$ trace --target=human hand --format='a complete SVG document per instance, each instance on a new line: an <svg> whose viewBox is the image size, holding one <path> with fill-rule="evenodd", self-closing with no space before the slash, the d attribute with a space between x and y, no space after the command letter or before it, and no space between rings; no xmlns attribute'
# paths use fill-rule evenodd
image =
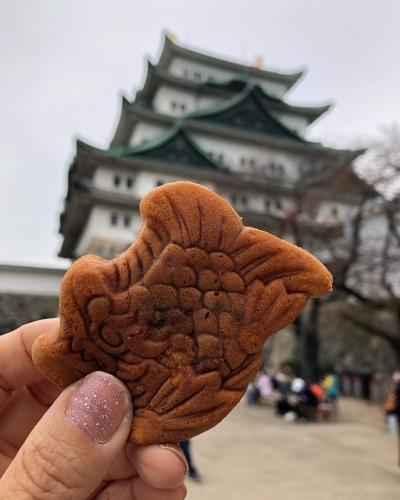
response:
<svg viewBox="0 0 400 500"><path fill-rule="evenodd" d="M183 483L186 471L186 462L178 445L155 445L139 447L127 443L132 417L132 408L130 396L124 385L113 376L102 372L93 373L62 391L49 381L43 378L34 365L31 358L31 348L34 341L39 335L58 326L58 319L48 319L31 323L0 337L0 500L10 499L67 500L99 499L172 500L183 499L187 493Z"/></svg>

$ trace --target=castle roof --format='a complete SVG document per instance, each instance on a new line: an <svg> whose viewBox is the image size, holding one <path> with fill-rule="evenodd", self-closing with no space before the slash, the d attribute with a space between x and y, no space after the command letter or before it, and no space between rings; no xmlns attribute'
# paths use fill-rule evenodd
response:
<svg viewBox="0 0 400 500"><path fill-rule="evenodd" d="M248 82L242 91L230 98L204 110L189 113L185 118L189 119L204 120L217 122L226 126L249 130L256 130L264 134L281 137L299 142L306 142L298 134L292 131L271 114L265 107L261 97L262 92L258 86L251 82Z"/></svg>
<svg viewBox="0 0 400 500"><path fill-rule="evenodd" d="M221 98L226 98L243 90L245 86L252 82L255 84L258 83L248 75L244 75L222 80L208 80L204 82L183 78L161 70L159 65L154 65L148 60L146 78L142 89L136 93L135 102L146 106L150 105L151 101L160 85L162 84L191 91L197 95L201 94L213 96ZM269 109L307 117L310 124L330 109L331 104L326 104L314 106L301 106L291 104L271 95L259 86L259 93L265 104Z"/></svg>
<svg viewBox="0 0 400 500"><path fill-rule="evenodd" d="M210 54L200 52L190 48L179 45L172 41L170 36L165 35L163 48L158 63L160 70L164 70L167 68L174 56L178 56L184 59L201 63L221 69L230 70L240 75L269 80L286 84L288 90L305 74L305 69L289 73L284 73L276 71L266 70L258 67L246 65Z"/></svg>
<svg viewBox="0 0 400 500"><path fill-rule="evenodd" d="M112 149L128 142L136 125L144 121L156 124L163 128L172 128L179 126L189 131L206 133L235 141L239 140L261 145L309 153L335 155L342 154L350 151L325 147L319 143L308 141L303 138L280 122L278 118L269 112L262 99L262 91L259 86L249 81L239 93L206 109L189 113L179 118L159 113L123 98L122 102L121 119L111 144Z"/></svg>
<svg viewBox="0 0 400 500"><path fill-rule="evenodd" d="M168 130L141 144L136 146L120 147L116 147L105 150L100 150L82 142L84 141L78 141L78 147L91 148L101 152L112 157L131 158L139 158L149 160L156 160L162 162L187 165L193 168L210 169L222 169L211 156L206 153L192 140L183 127L181 123L177 123Z"/></svg>

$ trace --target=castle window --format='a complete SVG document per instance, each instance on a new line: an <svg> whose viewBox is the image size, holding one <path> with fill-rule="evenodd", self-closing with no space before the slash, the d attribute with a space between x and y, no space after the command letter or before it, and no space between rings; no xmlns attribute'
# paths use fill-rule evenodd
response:
<svg viewBox="0 0 400 500"><path fill-rule="evenodd" d="M163 185L165 183L161 180L159 178L156 182L156 186L159 187Z"/></svg>
<svg viewBox="0 0 400 500"><path fill-rule="evenodd" d="M193 74L193 78L196 80L201 80L202 78L202 76L200 72L194 72Z"/></svg>
<svg viewBox="0 0 400 500"><path fill-rule="evenodd" d="M254 170L254 168L256 165L255 159L253 158L251 158L249 162L250 168L251 166Z"/></svg>
<svg viewBox="0 0 400 500"><path fill-rule="evenodd" d="M242 157L241 159L240 157L240 165L243 166L245 165L246 161L246 159Z"/></svg>
<svg viewBox="0 0 400 500"><path fill-rule="evenodd" d="M280 165L278 166L279 174L283 176L284 174L284 170L285 172L284 166Z"/></svg>
<svg viewBox="0 0 400 500"><path fill-rule="evenodd" d="M124 225L125 227L129 227L131 223L131 217L129 215L125 215L124 218Z"/></svg>
<svg viewBox="0 0 400 500"><path fill-rule="evenodd" d="M186 109L186 105L187 104L183 103L182 102L181 107L182 112L184 112Z"/></svg>
<svg viewBox="0 0 400 500"><path fill-rule="evenodd" d="M275 202L275 205L278 210L282 210L283 206L282 207L282 203L278 198Z"/></svg>
<svg viewBox="0 0 400 500"><path fill-rule="evenodd" d="M133 179L130 177L129 176L126 180L126 184L127 188L130 188L128 189L132 188L133 183Z"/></svg>
<svg viewBox="0 0 400 500"><path fill-rule="evenodd" d="M171 107L172 109L176 109L177 105L176 101L171 101Z"/></svg>
<svg viewBox="0 0 400 500"><path fill-rule="evenodd" d="M110 218L110 222L112 226L116 226L118 222L118 215L115 213L111 213Z"/></svg>
<svg viewBox="0 0 400 500"><path fill-rule="evenodd" d="M268 212L270 208L270 199L266 199L265 202L265 208Z"/></svg>
<svg viewBox="0 0 400 500"><path fill-rule="evenodd" d="M115 175L113 181L114 179L114 186L117 187L120 185L121 179L119 175Z"/></svg>
<svg viewBox="0 0 400 500"><path fill-rule="evenodd" d="M223 153L220 153L218 156L219 161L222 163L224 162L224 157Z"/></svg>
<svg viewBox="0 0 400 500"><path fill-rule="evenodd" d="M231 197L232 204L234 204L234 206L237 202L237 196L236 194L232 194Z"/></svg>
<svg viewBox="0 0 400 500"><path fill-rule="evenodd" d="M337 217L338 216L338 212L337 207L332 207L331 210L331 214L333 217Z"/></svg>
<svg viewBox="0 0 400 500"><path fill-rule="evenodd" d="M183 74L184 78L188 78L188 73L189 73L187 68L185 68L183 72Z"/></svg>
<svg viewBox="0 0 400 500"><path fill-rule="evenodd" d="M247 206L248 200L247 196L243 195L241 198L241 199L243 206Z"/></svg>

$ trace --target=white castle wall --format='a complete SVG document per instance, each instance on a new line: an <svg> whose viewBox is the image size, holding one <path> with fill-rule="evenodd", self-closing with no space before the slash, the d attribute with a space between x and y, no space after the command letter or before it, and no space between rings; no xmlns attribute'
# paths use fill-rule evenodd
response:
<svg viewBox="0 0 400 500"><path fill-rule="evenodd" d="M234 171L242 174L246 173L250 175L258 175L283 181L294 182L298 181L301 177L305 169L309 167L310 162L302 155L274 149L264 146L231 140L198 132L192 132L191 136L196 143L207 153L211 155L215 160ZM101 187L112 188L112 177L116 173L99 169L95 177L95 184ZM130 142L137 142L138 140L135 129ZM127 192L127 189L119 189L120 192L124 191ZM143 127L147 126L144 122Z"/></svg>
<svg viewBox="0 0 400 500"><path fill-rule="evenodd" d="M60 284L65 271L64 269L42 268L26 266L22 266L0 265L0 294L8 293L15 294L23 294L49 296L58 296Z"/></svg>
<svg viewBox="0 0 400 500"><path fill-rule="evenodd" d="M248 143L236 141L232 141L197 132L192 134L193 138L200 147L235 172L254 174L263 171L265 166L265 171L268 176L287 181L297 181L300 177L300 164L305 161L301 156L280 151L258 145L252 145ZM272 162L275 166L274 171L270 166Z"/></svg>
<svg viewBox="0 0 400 500"><path fill-rule="evenodd" d="M180 117L192 112L206 109L216 104L219 100L218 98L210 96L199 96L192 92L176 88L166 85L161 85L158 89L155 95L152 103L155 110L159 113L164 114L169 116Z"/></svg>
<svg viewBox="0 0 400 500"><path fill-rule="evenodd" d="M131 195L132 199L139 200L148 192L158 186L171 182L186 180L200 183L210 189L219 193L240 212L260 214L266 213L278 217L283 217L294 209L294 201L288 196L268 194L247 189L240 189L210 182L206 182L202 179L197 178L192 172L185 176L173 175L163 172L137 171L133 173L127 170L103 167L98 168L94 176L94 187L115 194ZM112 256L125 248L136 234L142 223L138 211L127 206L125 210L95 206L92 210L85 228L77 246L77 256L91 252L107 256ZM129 217L130 221L128 228L124 224L124 217ZM131 179L132 183L131 188L127 188L126 183L127 179ZM116 175L121 180L116 187L114 179ZM112 217L116 217L118 222L112 225Z"/></svg>
<svg viewBox="0 0 400 500"><path fill-rule="evenodd" d="M122 194L133 195L135 194L134 188L137 172L126 169L119 169L109 168L105 166L97 168L93 177L93 186L98 189ZM116 178L120 179L117 186L116 182Z"/></svg>
<svg viewBox="0 0 400 500"><path fill-rule="evenodd" d="M157 125L142 121L136 125L129 141L129 146L135 146L140 144L155 137L165 131L168 128L158 125Z"/></svg>
<svg viewBox="0 0 400 500"><path fill-rule="evenodd" d="M142 224L142 220L137 209L129 206L128 201L125 209L95 205L92 209L76 248L76 256L92 253L110 258L114 256L127 248L136 236ZM199 181L194 177L189 175L184 177L160 172L149 172L145 171L131 172L126 169L112 169L102 166L96 170L93 179L93 186L100 190L115 194L131 195L133 200L140 200L149 191L163 184L180 180ZM215 185L211 182L201 182L210 189L215 191ZM132 181L132 186L128 188L127 183L128 178ZM119 184L115 185L115 177L119 177Z"/></svg>
<svg viewBox="0 0 400 500"><path fill-rule="evenodd" d="M278 120L284 125L292 131L298 134L302 137L305 137L307 129L308 124L308 120L304 117L296 115L292 115L285 113L279 113L275 111L273 112L269 112Z"/></svg>
<svg viewBox="0 0 400 500"><path fill-rule="evenodd" d="M199 82L208 80L225 81L244 76L244 75L236 71L232 71L213 66L191 61L178 57L174 57L171 62L168 68L168 72L171 74L181 78L191 79ZM272 96L280 98L284 96L287 91L287 85L271 80L259 78L254 78L264 90Z"/></svg>
<svg viewBox="0 0 400 500"><path fill-rule="evenodd" d="M198 182L198 181L195 177L191 175L184 176L172 175L167 173L163 173L147 172L143 171L138 174L136 181L135 189L135 193L137 197L141 198L148 192L158 186L166 183L179 181L180 180L185 180L189 181ZM215 185L211 182L205 182L201 183L212 190L215 190Z"/></svg>
<svg viewBox="0 0 400 500"><path fill-rule="evenodd" d="M158 186L170 182L174 182L180 180L186 180L195 182L199 182L194 176L189 173L183 176L176 175L172 175L166 172L132 171L128 169L122 169L108 168L104 165L96 169L93 179L93 186L98 189L112 193L118 194L131 195L133 199L140 199L148 192ZM202 184L214 191L216 186L211 182L202 182ZM115 179L117 176L120 182L116 186ZM128 187L128 180L132 181L132 186Z"/></svg>
<svg viewBox="0 0 400 500"><path fill-rule="evenodd" d="M131 244L141 225L141 219L139 213L136 209L117 209L111 206L110 208L96 205L92 208L84 230L76 248L76 255L80 256L88 253L92 253L108 257L113 257L125 249ZM125 226L125 217L129 218L129 225ZM116 223L112 224L112 217L116 217Z"/></svg>

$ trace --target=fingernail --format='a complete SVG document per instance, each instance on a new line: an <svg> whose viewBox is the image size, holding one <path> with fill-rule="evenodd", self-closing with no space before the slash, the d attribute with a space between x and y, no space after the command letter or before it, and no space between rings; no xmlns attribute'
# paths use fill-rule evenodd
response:
<svg viewBox="0 0 400 500"><path fill-rule="evenodd" d="M119 428L127 413L126 396L124 389L121 386L111 375L101 372L93 372L85 377L79 384L66 409L66 415L70 420L84 431L98 444L104 444L108 442Z"/></svg>
<svg viewBox="0 0 400 500"><path fill-rule="evenodd" d="M181 449L178 445L170 444L159 444L160 448L165 449L172 451L175 455L180 461L183 466L185 471L185 475L189 474L188 473L188 465L186 460Z"/></svg>

